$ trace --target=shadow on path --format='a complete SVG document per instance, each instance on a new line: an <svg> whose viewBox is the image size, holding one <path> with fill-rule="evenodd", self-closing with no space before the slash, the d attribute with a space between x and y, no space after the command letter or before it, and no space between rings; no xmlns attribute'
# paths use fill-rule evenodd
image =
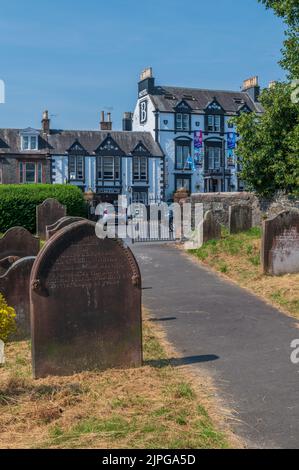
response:
<svg viewBox="0 0 299 470"><path fill-rule="evenodd" d="M194 356L179 358L175 358L156 360L152 360L144 361L144 365L153 366L151 367L161 368L169 366L177 367L185 365L189 365L194 364L215 361L219 359L219 356L215 355L197 355L199 356Z"/></svg>

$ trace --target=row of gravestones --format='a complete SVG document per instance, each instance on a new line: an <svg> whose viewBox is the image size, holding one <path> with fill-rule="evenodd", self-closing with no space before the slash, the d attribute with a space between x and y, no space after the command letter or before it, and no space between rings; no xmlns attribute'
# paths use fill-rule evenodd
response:
<svg viewBox="0 0 299 470"><path fill-rule="evenodd" d="M25 228L18 227L10 229L0 241L0 265L3 271L0 277L0 291L6 299L9 305L15 308L17 315L17 323L23 335L31 334L33 373L35 377L44 377L48 375L67 375L84 370L139 366L142 360L141 305L141 280L139 268L131 251L120 240L110 239L100 240L95 233L95 224L84 219L73 218L64 216L55 223L47 227L44 233L48 240L42 250L39 252L39 238L32 236Z"/></svg>
<svg viewBox="0 0 299 470"><path fill-rule="evenodd" d="M185 247L187 250L200 248L203 244L210 240L216 240L221 238L221 224L217 220L213 211L207 211L199 225L189 241L185 243ZM229 208L229 229L230 235L249 230L252 226L252 210L248 206L234 205Z"/></svg>
<svg viewBox="0 0 299 470"><path fill-rule="evenodd" d="M299 211L284 211L279 214L263 222L262 240L261 249L261 261L264 273L272 275L280 275L299 272ZM201 246L209 240L218 239L221 237L221 227L212 211L207 211L196 232L195 238L184 245L188 249L195 249ZM248 230L252 227L252 211L250 207L238 205L239 206L231 206L229 210L229 230L231 234L237 233Z"/></svg>

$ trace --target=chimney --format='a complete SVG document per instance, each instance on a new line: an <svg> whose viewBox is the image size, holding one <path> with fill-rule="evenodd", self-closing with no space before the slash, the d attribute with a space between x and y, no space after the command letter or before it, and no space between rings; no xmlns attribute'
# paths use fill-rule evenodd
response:
<svg viewBox="0 0 299 470"><path fill-rule="evenodd" d="M42 128L43 134L48 135L50 134L50 120L48 115L48 111L46 109L43 113L42 120Z"/></svg>
<svg viewBox="0 0 299 470"><path fill-rule="evenodd" d="M102 110L101 115L100 130L107 131L111 131L112 129L111 112L107 113L107 122L105 119L105 112L103 111Z"/></svg>
<svg viewBox="0 0 299 470"><path fill-rule="evenodd" d="M131 112L125 112L123 116L122 127L123 131L132 131L133 115L133 113Z"/></svg>
<svg viewBox="0 0 299 470"><path fill-rule="evenodd" d="M257 102L260 94L260 90L258 76L254 76L244 81L243 84L242 91L247 93L253 100L255 102Z"/></svg>
<svg viewBox="0 0 299 470"><path fill-rule="evenodd" d="M140 80L138 84L138 88L139 98L140 98L148 94L154 94L155 90L155 79L153 75L152 67L149 67L142 71L142 72L140 76Z"/></svg>

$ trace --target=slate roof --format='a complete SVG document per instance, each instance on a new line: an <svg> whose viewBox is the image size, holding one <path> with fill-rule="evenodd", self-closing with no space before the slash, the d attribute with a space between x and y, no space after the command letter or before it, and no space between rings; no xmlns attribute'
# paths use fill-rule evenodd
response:
<svg viewBox="0 0 299 470"><path fill-rule="evenodd" d="M51 130L49 135L45 138L40 130L39 141L39 151L21 151L20 146L20 135L23 129L0 129L0 154L41 154L62 155L66 154L69 148L77 141L82 145L89 155L94 155L95 150L102 144L109 134L112 138L126 155L130 155L140 141L146 147L151 155L157 157L163 157L163 153L159 144L155 142L152 136L149 132L121 131L91 131L69 130Z"/></svg>
<svg viewBox="0 0 299 470"><path fill-rule="evenodd" d="M155 89L155 93L150 95L156 109L162 112L173 112L175 107L182 101L184 101L191 107L193 112L202 113L204 112L208 105L216 99L227 114L236 115L242 106L247 105L251 110L259 113L264 111L260 103L255 103L246 92L213 90L190 88L186 88L167 86L157 86ZM174 99L170 99L166 96L173 96ZM194 99L187 99L191 97ZM240 103L241 100L244 104Z"/></svg>

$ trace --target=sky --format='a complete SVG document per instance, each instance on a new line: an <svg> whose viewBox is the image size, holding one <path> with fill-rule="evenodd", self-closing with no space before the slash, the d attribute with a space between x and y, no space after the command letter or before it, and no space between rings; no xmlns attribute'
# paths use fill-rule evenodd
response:
<svg viewBox="0 0 299 470"><path fill-rule="evenodd" d="M0 80L4 80L6 89L5 104L0 104L0 127L24 128L29 126L39 128L43 109L48 109L51 119L51 127L58 129L97 129L101 110L112 112L113 130L121 129L122 116L124 111L133 111L137 101L137 85L141 70L152 65L157 84L201 88L239 90L244 79L258 74L261 86L267 86L270 80L284 80L285 74L278 64L285 30L282 20L275 17L273 13L255 0L151 0L146 2L139 0L45 0L0 0Z"/></svg>

